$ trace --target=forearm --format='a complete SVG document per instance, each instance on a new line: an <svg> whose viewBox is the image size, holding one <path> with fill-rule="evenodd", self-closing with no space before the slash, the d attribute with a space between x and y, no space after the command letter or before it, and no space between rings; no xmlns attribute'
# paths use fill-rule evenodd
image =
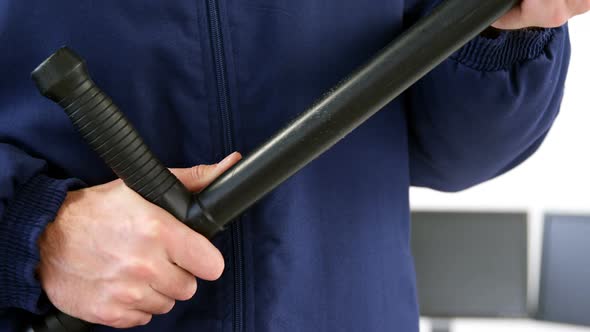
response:
<svg viewBox="0 0 590 332"><path fill-rule="evenodd" d="M536 150L549 130L559 110L569 61L569 41L566 27L552 30L504 32L494 39L479 37L460 50L411 89L408 93L411 165L412 184L447 191L461 190L499 175L520 163Z"/></svg>
<svg viewBox="0 0 590 332"><path fill-rule="evenodd" d="M0 162L2 171L0 174L0 308L18 308L37 313L47 308L47 303L42 303L42 291L35 274L35 270L39 261L39 249L37 245L37 240L48 223L52 221L63 201L68 190L82 186L80 181L73 179L54 179L45 174L45 162L30 156L13 146L6 144L0 144Z"/></svg>

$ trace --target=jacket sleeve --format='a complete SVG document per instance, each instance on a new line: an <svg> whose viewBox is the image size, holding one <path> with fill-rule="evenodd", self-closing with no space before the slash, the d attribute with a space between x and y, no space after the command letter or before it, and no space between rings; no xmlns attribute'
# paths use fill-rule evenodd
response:
<svg viewBox="0 0 590 332"><path fill-rule="evenodd" d="M0 309L19 308L35 313L41 313L50 307L48 301L44 300L43 293L35 274L35 270L39 262L40 257L37 241L47 224L53 220L66 195L68 190L79 188L83 185L78 179L55 179L46 175L47 165L43 160L32 157L13 144L6 143L0 132Z"/></svg>
<svg viewBox="0 0 590 332"><path fill-rule="evenodd" d="M442 191L459 191L493 178L515 167L535 152L548 132L560 108L570 54L570 49L567 26L554 29L536 29L500 32L495 38L477 37L443 63L409 90L406 95L408 115L411 183L415 186L427 187Z"/></svg>

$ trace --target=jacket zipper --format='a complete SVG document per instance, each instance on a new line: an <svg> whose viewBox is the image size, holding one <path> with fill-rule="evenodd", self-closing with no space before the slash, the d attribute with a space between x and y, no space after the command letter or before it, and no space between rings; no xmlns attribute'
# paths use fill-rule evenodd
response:
<svg viewBox="0 0 590 332"><path fill-rule="evenodd" d="M227 155L235 150L231 122L231 112L229 90L226 67L223 40L223 36L220 19L219 5L218 0L207 0L208 14L208 18L210 29L210 34L214 57L216 78L218 94L218 102L223 130L223 140L224 154ZM243 290L243 272L242 249L242 230L239 222L236 222L231 225L230 231L232 240L234 273L233 277L234 281L233 331L237 332L241 332L243 324L243 298L242 294Z"/></svg>

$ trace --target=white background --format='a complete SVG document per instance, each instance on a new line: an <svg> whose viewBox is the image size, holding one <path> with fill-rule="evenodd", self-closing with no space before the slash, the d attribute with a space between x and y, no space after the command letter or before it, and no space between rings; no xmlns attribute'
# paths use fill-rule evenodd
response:
<svg viewBox="0 0 590 332"><path fill-rule="evenodd" d="M530 215L530 294L532 298L530 305L534 309L537 294L543 214L547 212L581 213L590 215L590 91L589 87L590 65L590 14L572 19L570 29L573 54L561 113L543 146L533 157L513 171L499 178L464 192L456 194L445 194L423 189L412 188L411 193L411 202L413 210L457 210L518 211L527 210ZM453 332L590 332L590 328L581 328L521 320L476 320L458 319L453 322ZM429 331L428 322L424 320L421 325L424 332Z"/></svg>

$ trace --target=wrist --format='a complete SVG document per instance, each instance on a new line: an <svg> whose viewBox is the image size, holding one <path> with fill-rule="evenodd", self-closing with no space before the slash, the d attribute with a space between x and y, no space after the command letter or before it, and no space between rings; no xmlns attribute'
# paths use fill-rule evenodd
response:
<svg viewBox="0 0 590 332"><path fill-rule="evenodd" d="M68 190L84 186L81 181L73 179L60 180L41 175L36 175L24 184L20 186L15 195L8 203L0 225L0 283L2 287L0 294L0 304L5 307L19 308L36 313L42 312L49 308L49 304L44 299L37 273L40 260L40 249L38 245L38 239L51 221L55 219L57 212L64 201Z"/></svg>
<svg viewBox="0 0 590 332"><path fill-rule="evenodd" d="M510 69L515 65L524 61L531 60L543 55L554 36L560 33L561 29L545 29L531 28L515 30L501 30L492 27L471 41L450 57L452 59L461 64L476 70L486 72L506 70Z"/></svg>

